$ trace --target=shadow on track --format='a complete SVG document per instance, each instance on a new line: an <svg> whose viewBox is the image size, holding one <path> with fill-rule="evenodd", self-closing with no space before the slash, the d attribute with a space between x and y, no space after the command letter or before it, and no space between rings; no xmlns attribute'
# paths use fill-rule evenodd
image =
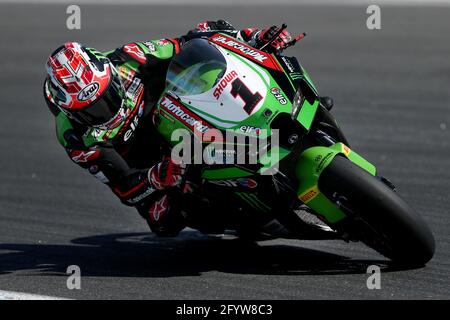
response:
<svg viewBox="0 0 450 320"><path fill-rule="evenodd" d="M386 260L356 260L343 256L316 250L278 244L261 246L255 243L244 242L237 239L223 239L205 236L193 231L183 231L178 238L160 238L148 233L128 233L110 234L74 239L71 245L37 244L0 244L0 275L25 270L31 271L36 275L66 275L66 270L69 265L79 265L83 276L110 277L161 277L194 276L210 271L241 274L294 275L354 274L365 273L369 265L377 264L383 272L406 270L406 268L395 267Z"/></svg>

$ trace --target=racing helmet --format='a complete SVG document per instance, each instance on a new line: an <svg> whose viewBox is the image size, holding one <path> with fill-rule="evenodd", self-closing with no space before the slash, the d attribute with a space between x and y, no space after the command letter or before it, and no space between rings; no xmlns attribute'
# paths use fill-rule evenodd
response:
<svg viewBox="0 0 450 320"><path fill-rule="evenodd" d="M93 48L89 48L77 42L68 42L58 48L51 54L46 63L47 77L45 88L47 98L52 102L65 114L85 126L107 130L111 130L117 127L126 119L130 112L125 103L126 97L126 91L116 68L106 56Z"/></svg>

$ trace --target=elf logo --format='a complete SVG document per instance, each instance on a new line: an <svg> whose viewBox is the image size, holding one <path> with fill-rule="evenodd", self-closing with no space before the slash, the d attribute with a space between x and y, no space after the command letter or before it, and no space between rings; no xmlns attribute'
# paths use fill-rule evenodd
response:
<svg viewBox="0 0 450 320"><path fill-rule="evenodd" d="M130 128L125 132L123 140L126 142L127 141L131 138L134 132L135 132L139 122L139 115L136 115L133 119L130 124Z"/></svg>
<svg viewBox="0 0 450 320"><path fill-rule="evenodd" d="M135 132L139 123L139 119L141 118L144 113L144 102L143 100L139 106L139 110L138 108L137 113L134 117L130 122L130 126L123 136L123 141L127 141L132 137L134 132Z"/></svg>
<svg viewBox="0 0 450 320"><path fill-rule="evenodd" d="M280 104L285 105L287 104L287 99L284 97L279 88L274 87L274 88L271 89L271 92L278 101Z"/></svg>
<svg viewBox="0 0 450 320"><path fill-rule="evenodd" d="M256 127L252 126L244 125L240 127L240 131L244 132L245 133L250 134L255 133L256 135L260 135L261 133L261 128Z"/></svg>
<svg viewBox="0 0 450 320"><path fill-rule="evenodd" d="M90 99L98 92L100 85L96 82L90 84L85 87L78 93L77 98L80 101L86 101Z"/></svg>

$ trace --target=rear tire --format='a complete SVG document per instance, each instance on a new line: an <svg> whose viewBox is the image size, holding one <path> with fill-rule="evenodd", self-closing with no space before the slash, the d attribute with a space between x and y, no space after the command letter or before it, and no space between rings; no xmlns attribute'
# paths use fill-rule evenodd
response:
<svg viewBox="0 0 450 320"><path fill-rule="evenodd" d="M337 156L328 167L324 169L319 180L319 188L329 200L338 197L343 200L343 210L348 210L349 217L341 225L351 233L367 245L395 262L411 265L424 265L433 257L435 249L435 242L434 237L424 220L389 187L370 174L342 156Z"/></svg>

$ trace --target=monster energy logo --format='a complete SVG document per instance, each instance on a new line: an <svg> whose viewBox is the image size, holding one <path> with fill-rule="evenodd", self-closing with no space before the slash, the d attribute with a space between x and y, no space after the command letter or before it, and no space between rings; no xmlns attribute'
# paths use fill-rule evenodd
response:
<svg viewBox="0 0 450 320"><path fill-rule="evenodd" d="M253 193L237 192L236 194L253 207L259 210L266 212L270 210L271 208L264 203L254 194Z"/></svg>
<svg viewBox="0 0 450 320"><path fill-rule="evenodd" d="M302 74L299 72L291 72L293 73L289 73L289 76L292 78L290 79L296 80L302 78Z"/></svg>
<svg viewBox="0 0 450 320"><path fill-rule="evenodd" d="M101 61L105 59L105 57L102 53L97 50L93 48L86 48L86 51L88 51L98 59Z"/></svg>

